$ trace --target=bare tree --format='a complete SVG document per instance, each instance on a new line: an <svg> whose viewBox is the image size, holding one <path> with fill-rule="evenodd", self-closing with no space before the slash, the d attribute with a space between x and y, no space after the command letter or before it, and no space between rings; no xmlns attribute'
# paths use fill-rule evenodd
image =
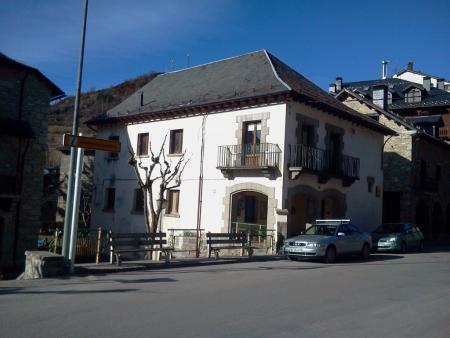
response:
<svg viewBox="0 0 450 338"><path fill-rule="evenodd" d="M148 166L144 166L140 158L136 159L136 155L128 142L128 148L130 155L129 163L134 169L139 185L142 190L144 198L144 206L145 224L147 233L156 233L163 206L162 203L166 191L180 186L181 182L181 176L188 161L190 160L185 158L185 152L183 152L176 163L174 164L167 160L164 150L167 138L167 133L157 154L156 155L149 146L150 154L150 162Z"/></svg>

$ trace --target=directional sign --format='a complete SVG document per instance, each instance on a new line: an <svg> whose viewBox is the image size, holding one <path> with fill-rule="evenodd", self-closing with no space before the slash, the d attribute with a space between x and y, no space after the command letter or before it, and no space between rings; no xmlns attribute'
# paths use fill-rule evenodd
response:
<svg viewBox="0 0 450 338"><path fill-rule="evenodd" d="M63 145L73 147L96 150L99 150L116 153L120 152L121 147L121 143L114 140L110 140L98 139L94 137L77 136L69 134L63 134Z"/></svg>

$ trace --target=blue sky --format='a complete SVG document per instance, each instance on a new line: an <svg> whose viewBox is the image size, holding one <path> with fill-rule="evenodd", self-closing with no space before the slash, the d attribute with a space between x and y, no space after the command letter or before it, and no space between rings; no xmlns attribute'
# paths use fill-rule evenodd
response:
<svg viewBox="0 0 450 338"><path fill-rule="evenodd" d="M413 60L417 69L450 79L450 0L406 1L317 1L211 0L167 0L163 1L143 0L90 0L83 80L83 90L106 87L150 71L166 71L184 68L188 65L192 66L256 50L267 49L301 73L324 88L338 75L349 81L380 78L382 59L390 60L389 73L404 67L409 60ZM20 61L38 68L68 94L74 94L83 4L83 0L0 0L0 51Z"/></svg>

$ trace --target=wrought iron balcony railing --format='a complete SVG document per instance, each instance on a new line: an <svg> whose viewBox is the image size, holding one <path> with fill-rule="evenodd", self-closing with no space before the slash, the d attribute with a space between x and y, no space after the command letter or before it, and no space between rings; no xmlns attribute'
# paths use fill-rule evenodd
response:
<svg viewBox="0 0 450 338"><path fill-rule="evenodd" d="M289 153L288 166L290 169L294 168L322 174L353 179L359 179L360 159L346 155L340 154L334 154L330 151L301 144L295 144L293 145L289 145Z"/></svg>
<svg viewBox="0 0 450 338"><path fill-rule="evenodd" d="M259 144L245 144L237 145L219 146L218 153L218 158L217 169L258 169L279 168L281 150L276 144L266 143L261 143Z"/></svg>

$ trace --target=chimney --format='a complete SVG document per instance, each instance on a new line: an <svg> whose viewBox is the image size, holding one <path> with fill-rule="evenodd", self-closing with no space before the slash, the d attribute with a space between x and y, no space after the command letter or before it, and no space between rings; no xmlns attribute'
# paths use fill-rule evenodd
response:
<svg viewBox="0 0 450 338"><path fill-rule="evenodd" d="M390 61L383 60L382 63L382 79L386 79L387 75L387 65L389 62Z"/></svg>
<svg viewBox="0 0 450 338"><path fill-rule="evenodd" d="M409 71L413 71L413 62L411 61L410 60L407 64L407 70Z"/></svg>
<svg viewBox="0 0 450 338"><path fill-rule="evenodd" d="M332 83L330 84L329 85L329 93L332 94L336 94L336 84Z"/></svg>
<svg viewBox="0 0 450 338"><path fill-rule="evenodd" d="M336 77L335 83L336 91L336 92L340 92L342 90L343 80L342 82L342 77Z"/></svg>
<svg viewBox="0 0 450 338"><path fill-rule="evenodd" d="M388 94L387 86L383 84L379 84L381 85L374 85L373 88L373 103L378 106L385 110L387 109L387 92Z"/></svg>
<svg viewBox="0 0 450 338"><path fill-rule="evenodd" d="M423 86L426 91L429 92L431 87L431 78L429 76L425 76L423 79Z"/></svg>
<svg viewBox="0 0 450 338"><path fill-rule="evenodd" d="M443 90L444 90L444 80L445 82L444 78L438 78L437 81L437 88Z"/></svg>

